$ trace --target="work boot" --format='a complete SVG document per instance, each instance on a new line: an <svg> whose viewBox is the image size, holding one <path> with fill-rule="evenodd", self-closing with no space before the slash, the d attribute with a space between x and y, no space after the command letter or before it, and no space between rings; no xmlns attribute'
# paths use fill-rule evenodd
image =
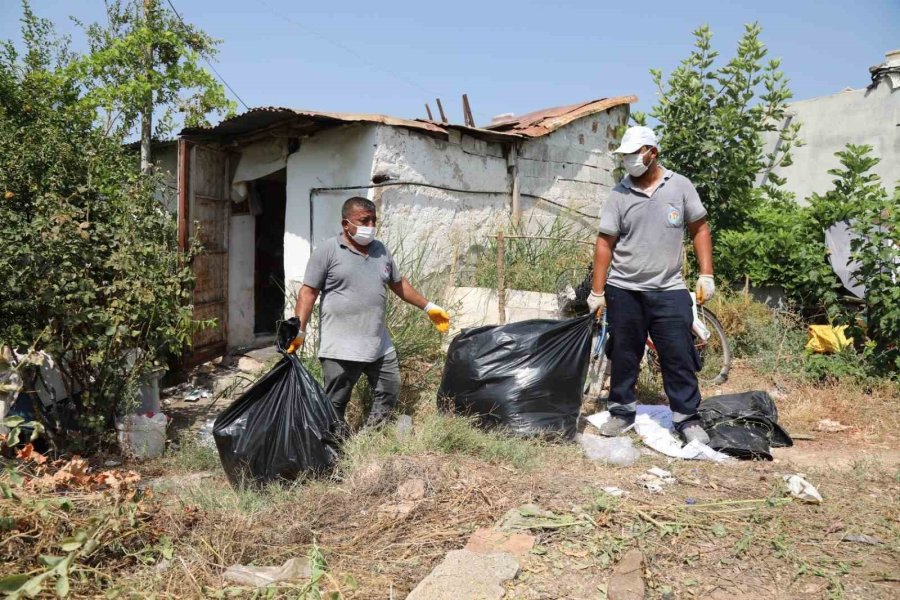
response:
<svg viewBox="0 0 900 600"><path fill-rule="evenodd" d="M687 444L688 443L695 441L699 442L705 445L710 442L710 438L699 422L693 421L680 430L680 434Z"/></svg>
<svg viewBox="0 0 900 600"><path fill-rule="evenodd" d="M623 432L634 424L634 415L628 417L616 415L611 415L609 420L602 425L599 429L600 434L607 437L615 437L621 435Z"/></svg>

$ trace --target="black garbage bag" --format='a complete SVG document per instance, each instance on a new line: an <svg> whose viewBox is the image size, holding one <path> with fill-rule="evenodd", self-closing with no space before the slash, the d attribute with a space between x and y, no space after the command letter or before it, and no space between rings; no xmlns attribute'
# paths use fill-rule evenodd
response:
<svg viewBox="0 0 900 600"><path fill-rule="evenodd" d="M340 420L324 390L303 366L297 356L283 352L298 332L296 318L279 324L277 348L284 354L280 362L216 418L213 433L221 461L229 481L236 487L249 484L260 484L276 480L293 480L304 474L321 474L332 469L337 456Z"/></svg>
<svg viewBox="0 0 900 600"><path fill-rule="evenodd" d="M794 445L791 437L778 423L777 407L768 393L761 391L753 391L744 393L716 396L703 400L699 406L698 412L710 440L709 446L714 449L741 459L759 459L772 460L771 447L788 447Z"/></svg>
<svg viewBox="0 0 900 600"><path fill-rule="evenodd" d="M519 434L559 436L570 439L575 437L589 357L593 318L589 315L565 321L531 320L499 326L487 326L463 331L450 344L438 397L439 406L465 415L476 416L481 424L487 426L501 426Z"/></svg>

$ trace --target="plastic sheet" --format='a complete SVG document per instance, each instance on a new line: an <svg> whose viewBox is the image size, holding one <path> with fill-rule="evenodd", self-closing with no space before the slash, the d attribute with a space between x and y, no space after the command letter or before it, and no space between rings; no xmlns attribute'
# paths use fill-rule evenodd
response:
<svg viewBox="0 0 900 600"><path fill-rule="evenodd" d="M772 460L770 447L788 447L793 445L793 441L785 430L778 425L777 408L768 393L760 391L742 393L712 397L701 402L698 412L704 427L710 438L709 446L723 453L743 459L761 459Z"/></svg>
<svg viewBox="0 0 900 600"><path fill-rule="evenodd" d="M518 434L559 436L574 440L588 363L591 340L592 315L565 321L537 320L523 321L500 326L487 326L463 331L450 344L438 398L440 408L452 408L459 413L478 417L481 424L488 426L502 426Z"/></svg>
<svg viewBox="0 0 900 600"><path fill-rule="evenodd" d="M337 446L340 421L330 401L321 387L302 365L296 355L284 354L281 361L216 418L213 435L224 469L232 485L238 486L250 483L263 483L279 479L292 480L304 474L316 474L330 470L337 456ZM278 347L281 352L297 334L296 322L293 318L279 327Z"/></svg>

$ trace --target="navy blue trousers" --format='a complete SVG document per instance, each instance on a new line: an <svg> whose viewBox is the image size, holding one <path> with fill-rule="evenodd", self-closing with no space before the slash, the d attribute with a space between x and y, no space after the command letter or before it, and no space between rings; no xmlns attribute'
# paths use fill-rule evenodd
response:
<svg viewBox="0 0 900 600"><path fill-rule="evenodd" d="M676 428L680 428L697 417L697 409L701 399L697 377L700 366L699 356L695 347L692 334L693 315L691 298L688 290L656 291L632 291L606 285L607 308L610 336L608 353L611 363L611 378L608 405L611 414L633 419L637 404L635 388L648 333L656 348L662 372L664 390L669 400Z"/></svg>

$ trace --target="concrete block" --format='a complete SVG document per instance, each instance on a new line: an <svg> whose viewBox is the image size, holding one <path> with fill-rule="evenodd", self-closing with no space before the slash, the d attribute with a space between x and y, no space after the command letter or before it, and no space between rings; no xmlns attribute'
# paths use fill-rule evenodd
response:
<svg viewBox="0 0 900 600"><path fill-rule="evenodd" d="M498 600L506 594L502 583L514 578L518 574L519 564L512 555L503 553L483 554L465 550L456 550L448 553L443 561L407 596L407 600Z"/></svg>
<svg viewBox="0 0 900 600"><path fill-rule="evenodd" d="M643 579L643 554L637 550L630 550L616 565L609 583L607 594L609 600L643 600L645 596L645 585Z"/></svg>

